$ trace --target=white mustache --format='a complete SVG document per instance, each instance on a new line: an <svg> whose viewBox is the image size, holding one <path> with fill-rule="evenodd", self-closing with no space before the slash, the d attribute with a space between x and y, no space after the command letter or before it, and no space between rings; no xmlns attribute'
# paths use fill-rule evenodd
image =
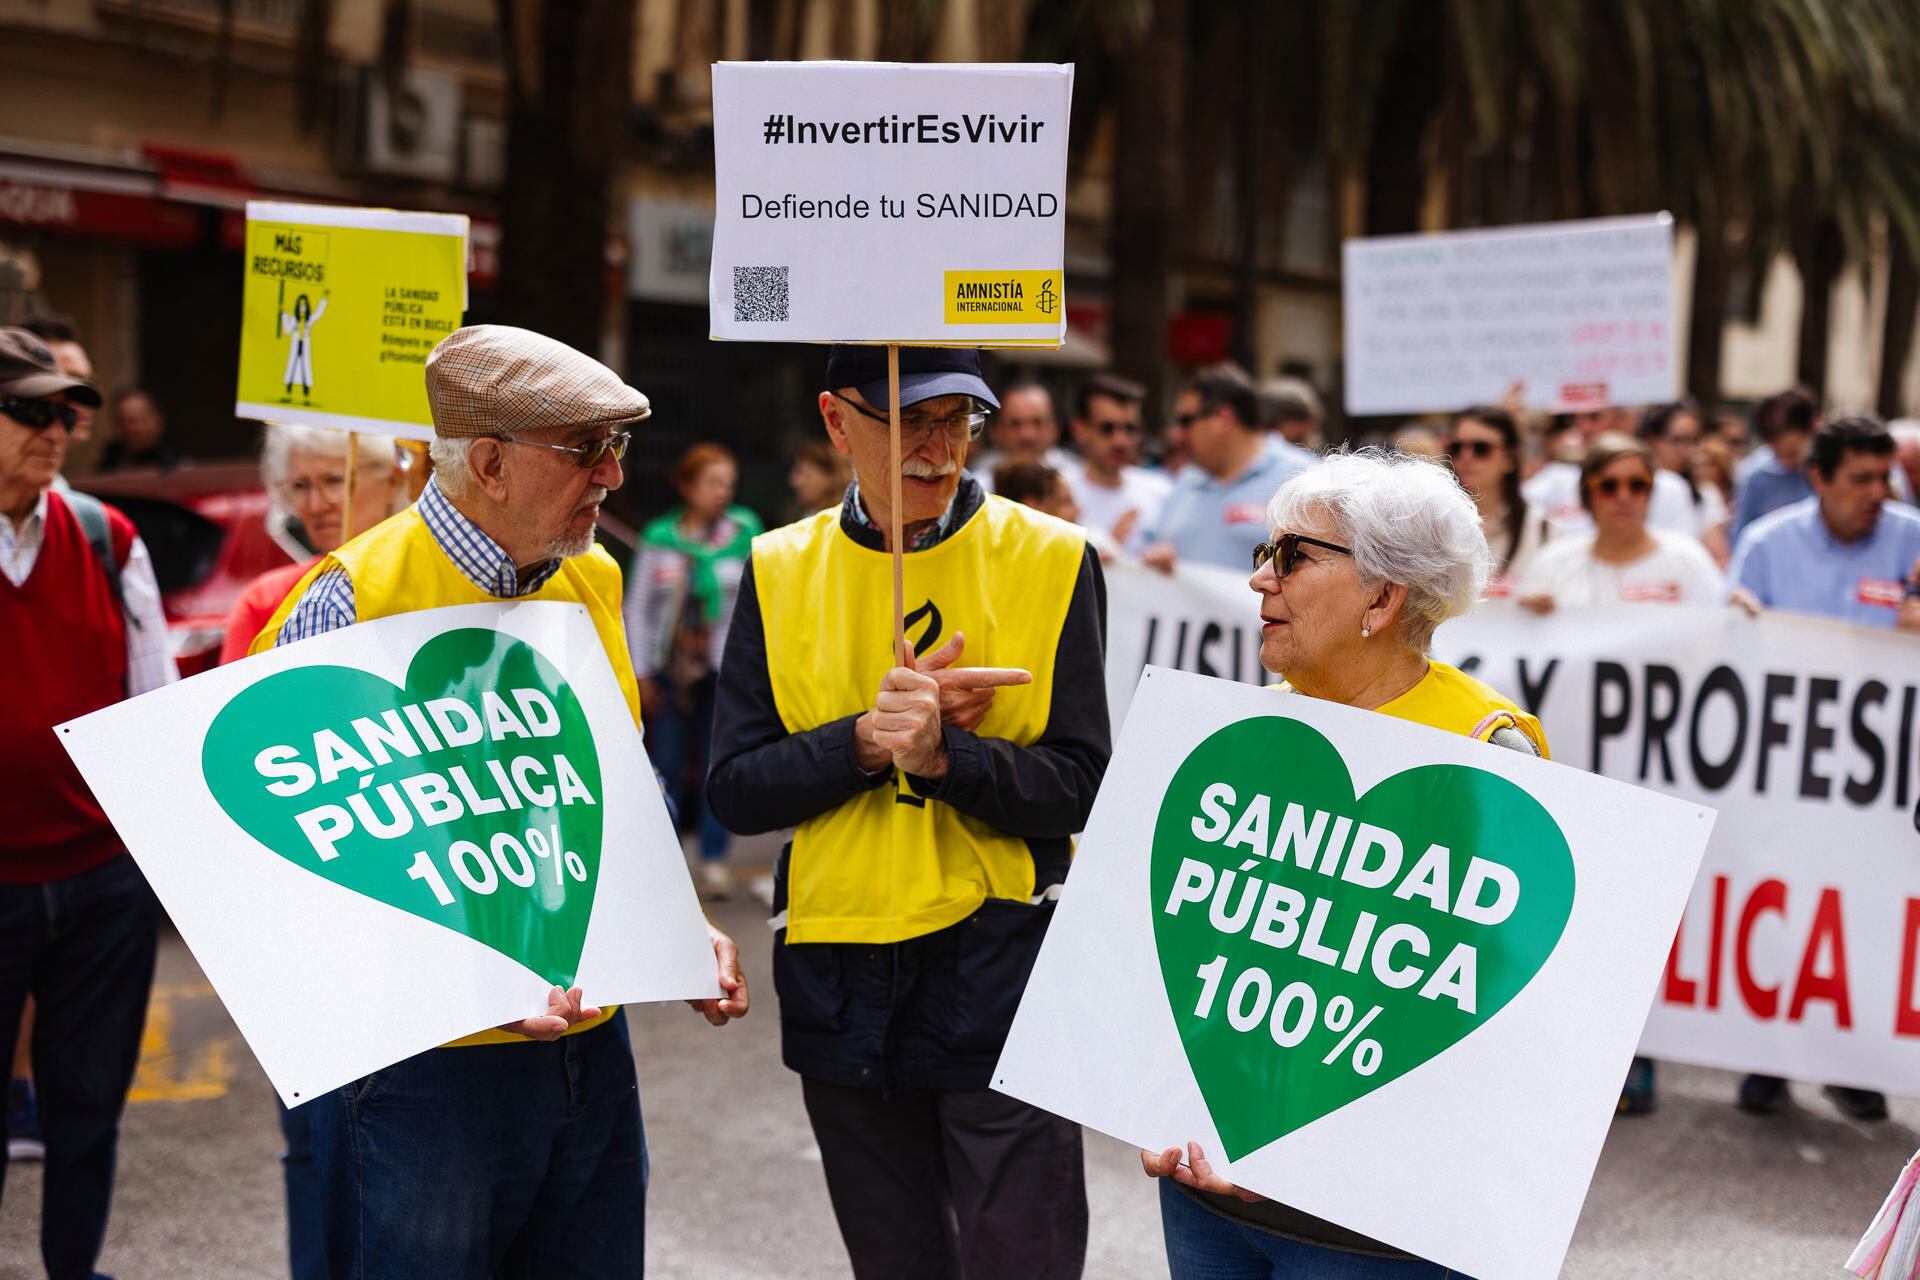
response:
<svg viewBox="0 0 1920 1280"><path fill-rule="evenodd" d="M584 494L582 506L602 504L611 490L603 486L595 486Z"/></svg>
<svg viewBox="0 0 1920 1280"><path fill-rule="evenodd" d="M945 463L937 464L918 457L910 457L902 462L902 475L914 478L943 478L957 472L959 468L958 464L951 460Z"/></svg>

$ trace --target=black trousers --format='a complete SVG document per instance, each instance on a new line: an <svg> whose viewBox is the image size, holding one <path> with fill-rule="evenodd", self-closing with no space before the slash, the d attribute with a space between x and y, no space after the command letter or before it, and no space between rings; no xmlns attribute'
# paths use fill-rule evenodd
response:
<svg viewBox="0 0 1920 1280"><path fill-rule="evenodd" d="M0 1025L10 1043L29 993L37 1000L31 1058L45 1145L41 1232L42 1257L50 1280L84 1280L91 1277L105 1237L114 1177L121 1114L138 1058L155 962L160 913L157 902L131 857L124 853L91 870L48 884L0 884ZM0 1185L5 1177L4 1142L0 1142Z"/></svg>
<svg viewBox="0 0 1920 1280"><path fill-rule="evenodd" d="M883 1095L881 1090L845 1087L802 1078L805 1103L822 1156L832 1204L858 1280L1072 1280L1083 1273L1088 1227L1082 1140L1079 1125L992 1091L914 1091Z"/></svg>

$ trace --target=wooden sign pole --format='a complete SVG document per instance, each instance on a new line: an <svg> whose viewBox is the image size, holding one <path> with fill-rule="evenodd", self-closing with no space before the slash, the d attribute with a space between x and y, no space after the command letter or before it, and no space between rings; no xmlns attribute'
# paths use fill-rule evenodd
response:
<svg viewBox="0 0 1920 1280"><path fill-rule="evenodd" d="M888 532L892 556L893 611L896 659L900 667L914 667L913 653L907 642L904 629L904 559L902 505L902 435L901 430L899 345L888 344L890 514Z"/></svg>
<svg viewBox="0 0 1920 1280"><path fill-rule="evenodd" d="M354 525L355 484L358 467L358 432L348 431L347 436L348 445L341 529L341 539L342 545L353 537L356 531Z"/></svg>

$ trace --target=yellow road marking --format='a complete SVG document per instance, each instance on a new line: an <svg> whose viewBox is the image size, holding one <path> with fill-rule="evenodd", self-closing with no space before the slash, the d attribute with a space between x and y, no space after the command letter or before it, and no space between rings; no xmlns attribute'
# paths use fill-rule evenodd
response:
<svg viewBox="0 0 1920 1280"><path fill-rule="evenodd" d="M206 1042L184 1058L172 1046L175 1001L211 998L214 992L208 984L201 982L158 986L153 989L134 1082L127 1097L130 1103L165 1101L199 1101L225 1097L235 1073L232 1057L232 1036L220 1036Z"/></svg>

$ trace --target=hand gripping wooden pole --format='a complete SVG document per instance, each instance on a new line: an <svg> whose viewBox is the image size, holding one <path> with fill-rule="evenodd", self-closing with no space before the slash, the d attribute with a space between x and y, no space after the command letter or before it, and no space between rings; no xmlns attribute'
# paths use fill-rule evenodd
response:
<svg viewBox="0 0 1920 1280"><path fill-rule="evenodd" d="M899 345L889 343L888 350L890 516L888 534L892 557L893 615L896 660L901 667L914 667L912 651L907 642L904 627L904 562L902 500L902 434L901 430Z"/></svg>

